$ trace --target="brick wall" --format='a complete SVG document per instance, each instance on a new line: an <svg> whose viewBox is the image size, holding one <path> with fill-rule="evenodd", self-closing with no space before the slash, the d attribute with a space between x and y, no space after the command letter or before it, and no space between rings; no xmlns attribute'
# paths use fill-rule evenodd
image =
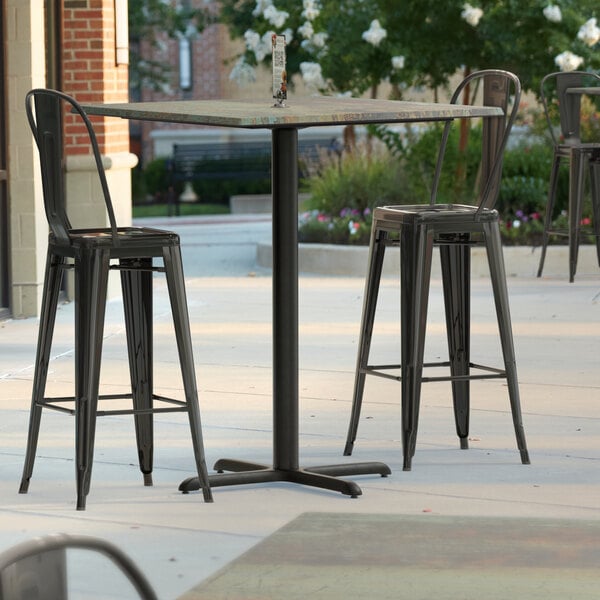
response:
<svg viewBox="0 0 600 600"><path fill-rule="evenodd" d="M114 0L64 0L63 80L64 91L80 101L91 102L123 102L128 100L128 68L126 64L116 65ZM129 130L127 122L119 119L93 118L94 125L101 151L105 154L125 152L129 152ZM89 154L89 145L81 135L84 133L83 126L75 123L74 118L69 115L65 123L67 135L66 141L67 155Z"/></svg>

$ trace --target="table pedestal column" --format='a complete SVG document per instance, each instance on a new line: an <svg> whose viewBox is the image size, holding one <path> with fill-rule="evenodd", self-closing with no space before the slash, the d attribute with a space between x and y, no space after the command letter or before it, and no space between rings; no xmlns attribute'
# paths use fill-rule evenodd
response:
<svg viewBox="0 0 600 600"><path fill-rule="evenodd" d="M213 467L220 473L209 476L211 487L278 481L284 481L332 490L354 497L362 493L360 487L352 481L337 479L339 475L379 474L386 477L391 472L388 466L379 462L329 465L300 469L299 464L298 300L298 133L297 128L274 128L272 134L272 173L273 219L272 223L273 287L273 467L251 462L220 458ZM183 493L199 489L198 477L191 477L181 483L179 488Z"/></svg>

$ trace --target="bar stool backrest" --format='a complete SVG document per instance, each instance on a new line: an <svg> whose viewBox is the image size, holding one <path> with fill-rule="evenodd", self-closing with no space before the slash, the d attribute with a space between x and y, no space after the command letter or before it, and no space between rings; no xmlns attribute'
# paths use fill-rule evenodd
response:
<svg viewBox="0 0 600 600"><path fill-rule="evenodd" d="M47 89L33 89L26 95L26 109L27 117L39 150L45 210L48 222L56 244L66 246L71 244L70 232L72 228L67 211L65 190L64 127L65 111L69 110L79 116L86 129L96 166L109 220L113 244L118 247L119 241L114 211L98 144L92 124L80 105L71 97L59 91Z"/></svg>
<svg viewBox="0 0 600 600"><path fill-rule="evenodd" d="M600 86L600 74L582 71L571 71L569 72L556 72L546 75L542 80L540 88L540 94L549 130L555 146L561 144L577 146L581 144L581 94L566 94L567 89L575 87L589 87ZM561 140L557 138L556 130L552 120L551 99L555 95L558 102ZM549 89L554 82L554 90Z"/></svg>
<svg viewBox="0 0 600 600"><path fill-rule="evenodd" d="M477 199L477 214L486 209L493 209L499 193L504 151L519 108L521 93L521 85L517 76L507 71L492 69L476 71L465 78L455 90L450 102L456 105L460 100L464 103L474 96L471 84L483 83L482 105L501 108L504 115L482 119L482 155L480 183ZM440 178L452 121L448 121L444 128L435 172L430 201L431 206L436 204Z"/></svg>
<svg viewBox="0 0 600 600"><path fill-rule="evenodd" d="M78 535L54 534L30 540L15 546L0 554L0 600L68 600L69 594L67 559L67 550L75 551L80 550L89 551L102 555L110 560L113 564L131 582L141 600L157 600L156 594L145 576L132 560L115 545L99 538ZM73 573L73 579L89 581L95 577L93 573ZM86 591L93 597L102 592L102 577L98 575L98 589ZM114 570L108 574L114 576Z"/></svg>

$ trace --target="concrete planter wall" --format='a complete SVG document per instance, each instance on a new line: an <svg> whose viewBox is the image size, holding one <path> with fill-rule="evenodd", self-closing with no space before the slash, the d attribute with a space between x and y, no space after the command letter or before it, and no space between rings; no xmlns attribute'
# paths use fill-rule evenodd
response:
<svg viewBox="0 0 600 600"><path fill-rule="evenodd" d="M299 272L319 274L354 276L365 277L368 257L368 248L361 246L348 246L321 244L299 244ZM524 246L506 246L504 250L504 254L507 276L512 277L536 277L541 249ZM551 246L548 247L543 275L549 277L564 277L568 279L568 246ZM600 281L600 269L598 265L595 245L580 246L577 275L596 275ZM472 273L474 277L489 276L485 248L476 247L472 251ZM257 246L257 265L270 269L272 265L272 250L270 242L263 242ZM386 254L386 260L384 266L384 275L393 275L399 271L399 253L391 248ZM440 274L439 260L434 256L432 271L434 277Z"/></svg>

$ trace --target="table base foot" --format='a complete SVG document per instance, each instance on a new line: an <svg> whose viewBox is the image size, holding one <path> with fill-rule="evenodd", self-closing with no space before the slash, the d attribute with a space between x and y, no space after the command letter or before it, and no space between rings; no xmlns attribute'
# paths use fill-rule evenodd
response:
<svg viewBox="0 0 600 600"><path fill-rule="evenodd" d="M334 476L360 475L373 474L378 474L385 478L391 474L391 470L386 464L379 462L365 462L361 463L342 464L308 467L304 469L309 472Z"/></svg>
<svg viewBox="0 0 600 600"><path fill-rule="evenodd" d="M214 465L214 470L220 474L226 471L234 472L257 471L267 470L271 467L258 463L232 459L219 459Z"/></svg>
<svg viewBox="0 0 600 600"><path fill-rule="evenodd" d="M287 482L325 489L338 492L355 498L362 494L361 488L355 482L337 478L338 476L372 474L388 475L392 472L387 465L377 462L331 465L289 470L273 468L255 463L226 459L221 459L214 465L219 474L209 476L210 487L275 482ZM186 493L200 489L198 477L189 477L180 484L179 491ZM226 470L232 472L222 473Z"/></svg>

